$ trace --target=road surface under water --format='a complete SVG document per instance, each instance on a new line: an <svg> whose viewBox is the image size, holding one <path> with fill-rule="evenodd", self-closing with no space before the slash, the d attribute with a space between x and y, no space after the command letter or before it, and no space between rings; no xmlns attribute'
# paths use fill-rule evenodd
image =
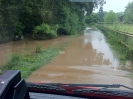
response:
<svg viewBox="0 0 133 99"><path fill-rule="evenodd" d="M28 81L32 82L57 83L78 83L91 84L123 84L133 88L132 81L129 77L129 73L127 71L121 70L119 68L119 62L116 57L115 58L108 44L106 43L104 35L98 30L93 30L89 28L86 28L86 29L82 35L71 40L70 44L65 50L60 52L56 57L56 58L51 61L52 62L40 68L36 71L31 74L27 80Z"/></svg>
<svg viewBox="0 0 133 99"><path fill-rule="evenodd" d="M5 65L8 61L9 59L10 61L10 56L15 53L24 55L26 52L29 53L33 54L34 52L35 54L36 47L39 45L43 46L42 47L42 49L46 49L48 47L52 46L61 42L63 41L61 40L65 41L69 39L67 36L61 36L55 39L43 40L36 40L28 38L23 39L23 40L11 42L3 44L0 44L0 66Z"/></svg>

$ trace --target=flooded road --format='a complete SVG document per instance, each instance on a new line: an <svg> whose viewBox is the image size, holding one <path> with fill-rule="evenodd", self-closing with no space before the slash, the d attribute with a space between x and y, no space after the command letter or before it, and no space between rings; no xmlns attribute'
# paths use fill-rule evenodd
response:
<svg viewBox="0 0 133 99"><path fill-rule="evenodd" d="M24 55L26 52L31 53L31 54L35 52L36 51L36 47L39 45L43 46L42 47L42 49L46 49L46 48L59 43L60 42L65 41L69 39L69 37L65 36L61 36L55 39L43 40L35 40L28 38L23 39L23 40L11 42L3 44L0 44L0 66L4 65L6 64L9 59L10 61L10 56L15 53Z"/></svg>
<svg viewBox="0 0 133 99"><path fill-rule="evenodd" d="M56 57L55 59L51 61L52 62L40 68L36 71L31 74L27 80L27 81L34 82L41 82L60 83L72 83L101 84L122 84L126 85L130 87L133 87L132 81L129 77L129 73L125 71L118 69L120 68L119 63L119 61L114 56L108 44L106 43L104 35L99 31L97 30L92 30L88 28L87 28L81 36L72 39L70 43L70 44L65 50L60 52Z"/></svg>

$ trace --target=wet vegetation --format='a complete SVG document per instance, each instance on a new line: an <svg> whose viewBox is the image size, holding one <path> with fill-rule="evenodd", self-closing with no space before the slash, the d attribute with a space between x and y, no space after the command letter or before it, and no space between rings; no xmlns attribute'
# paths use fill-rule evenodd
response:
<svg viewBox="0 0 133 99"><path fill-rule="evenodd" d="M107 40L112 47L115 52L115 56L117 56L123 64L124 63L125 63L126 60L129 60L133 62L132 60L133 58L133 53L132 55L133 51L133 46L132 41L133 41L132 37L129 37L123 34L120 34L120 33L109 29L105 27L99 26L97 27L101 30L102 30L107 39Z"/></svg>
<svg viewBox="0 0 133 99"><path fill-rule="evenodd" d="M96 0L96 2L71 2L68 0L18 0L1 0L0 3L0 32L1 30L0 37L0 43L8 42L9 41L14 40L18 40L22 39L26 36L29 35L33 38L38 39L49 39L57 37L59 35L65 34L66 35L76 34L79 31L85 28L85 16L89 16L92 12L95 6L96 7L98 5L102 5L104 1L105 0Z"/></svg>
<svg viewBox="0 0 133 99"><path fill-rule="evenodd" d="M122 24L118 23L120 24L106 24L107 27L112 29L115 30L119 31L126 32L133 34L133 25L131 24Z"/></svg>
<svg viewBox="0 0 133 99"><path fill-rule="evenodd" d="M129 3L126 7L124 12L120 12L116 13L112 11L107 12L106 14L101 14L105 16L101 17L104 19L102 22L97 25L98 28L103 31L103 32L107 39L106 39L114 53L115 56L119 59L122 66L122 69L123 67L125 71L126 69L131 71L131 76L133 79L133 34L132 36L133 32L133 16L132 18L133 10L133 2L129 2ZM102 12L104 12L103 10Z"/></svg>
<svg viewBox="0 0 133 99"><path fill-rule="evenodd" d="M133 38L124 34L121 34L121 32L116 31L108 29L108 28L100 26L98 26L99 29L103 31L104 35L106 36L106 40L109 44L114 54L114 56L115 56L119 59L121 67L122 68L125 70L132 71L130 72L131 74L131 78L133 78L133 63L132 65L133 61L133 45L132 41L133 43Z"/></svg>
<svg viewBox="0 0 133 99"><path fill-rule="evenodd" d="M130 60L129 61L133 62L133 43L132 45L133 40L133 36L127 33L133 33L133 27L132 22L133 22L131 13L133 13L133 2L128 2L130 3L126 6L125 11L126 12L121 12L115 13L114 11L110 11L105 13L106 12L102 11L103 9L100 11L98 12L101 13L101 14L103 21L100 21L103 23L100 23L96 26L101 30L102 30L107 39L107 40L111 46L112 48L115 52L114 52L116 56L120 58L121 63L126 64L126 60Z"/></svg>
<svg viewBox="0 0 133 99"><path fill-rule="evenodd" d="M23 56L19 54L16 54L12 55L10 60L7 65L6 65L2 67L1 66L1 71L0 73L2 73L6 71L7 70L13 69L14 70L20 70L22 74L23 79L24 78L28 78L26 77L28 76L34 71L40 67L45 65L47 64L54 58L58 55L60 51L64 50L68 45L68 43L66 42L62 43L64 42L57 44L48 48L44 50L41 47L41 45L37 46L36 49L36 53L33 55L29 53L25 52L25 54Z"/></svg>
<svg viewBox="0 0 133 99"><path fill-rule="evenodd" d="M78 36L78 32L86 27L85 18L90 16L90 15L95 7L99 5L103 6L104 0L98 0L95 2L71 2L68 0L16 0L1 0L0 3L0 32L1 30L0 37L0 43L5 43L14 40L20 40L27 36L29 37L30 36L31 38L40 40L51 39L58 37L60 35L75 35L70 37L74 37ZM5 70L12 69L17 69L21 71L24 78L26 78L31 72L44 65L51 61L57 54L67 46L67 44L63 44L63 45L61 49L58 45L53 46L44 50L42 49L40 44L38 44L36 48L36 53L31 55L30 50L24 53L24 55L16 54L12 55L11 59L10 60L6 65L1 67L1 72L2 74Z"/></svg>
<svg viewBox="0 0 133 99"><path fill-rule="evenodd" d="M79 2L73 3L75 2L69 2L69 0L38 0L40 1L34 0L20 0L18 3L18 0L1 0L0 3L0 43L3 43L14 40L20 40L27 36L28 35L34 39L44 40L48 39L52 39L57 37L61 35L75 35L70 37L74 37L78 36L78 32L86 27L86 25L94 28L96 25L96 23L101 23L96 26L101 30L102 30L113 50L116 57L118 57L123 66L124 65L126 64L126 60L133 62L133 37L122 34L117 32L112 30L116 30L133 33L133 24L132 26L133 20L133 2L130 2L127 6L125 10L125 12L120 12L116 13L112 10L108 12L104 11L103 7L101 6L104 4L104 0L97 0L97 2L89 2L83 3ZM36 48L36 53L33 55L26 51L24 56L22 56L18 54L14 54L11 58L7 65L1 68L1 73L8 69L17 69L21 70L22 74L22 75L25 79L31 72L44 65L48 63L62 50L68 45L66 44L61 48L57 48L58 44L45 50L42 49L40 44L38 44ZM98 13L91 12L93 11L93 10L97 5L101 5ZM113 29L111 30L107 28L109 28ZM107 27L102 27L105 26Z"/></svg>

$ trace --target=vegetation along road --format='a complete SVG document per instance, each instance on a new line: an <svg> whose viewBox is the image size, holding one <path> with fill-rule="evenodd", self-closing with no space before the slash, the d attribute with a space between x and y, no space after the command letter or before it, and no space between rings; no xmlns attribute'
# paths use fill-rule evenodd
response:
<svg viewBox="0 0 133 99"><path fill-rule="evenodd" d="M105 37L101 31L97 30L93 30L89 28L85 28L87 29L81 35L77 37L72 40L67 48L59 53L56 57L54 57L56 58L46 65L40 68L36 71L31 74L28 78L27 81L36 82L42 82L59 83L57 82L64 83L94 83L98 84L98 83L102 84L105 83L112 84L117 83L126 85L132 87L132 81L129 77L129 72L122 70L119 62L117 58L114 56L112 51L107 43L105 39Z"/></svg>
<svg viewBox="0 0 133 99"><path fill-rule="evenodd" d="M103 5L105 4L105 0L96 0L96 2L71 2L68 0L18 0L9 0L7 3L7 0L2 0L0 3L0 69L0 74L9 69L17 69L21 71L22 77L31 82L40 82L63 83L80 83L103 84L122 84L133 88L131 77L133 77L133 71L132 66L133 60L133 37L131 36L133 32L132 26L133 20L133 2L130 2L126 7L124 12L119 12L117 13L111 10L107 12L103 10ZM93 10L99 6L99 10L96 14ZM127 36L126 34L120 33L120 31L129 32ZM91 28L93 27L98 29Z"/></svg>

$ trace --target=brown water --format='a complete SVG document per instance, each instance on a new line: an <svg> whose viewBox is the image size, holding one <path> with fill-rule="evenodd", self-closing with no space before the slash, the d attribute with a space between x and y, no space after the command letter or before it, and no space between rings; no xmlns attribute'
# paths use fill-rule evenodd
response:
<svg viewBox="0 0 133 99"><path fill-rule="evenodd" d="M34 82L41 82L60 83L74 83L101 84L123 84L133 88L132 81L129 77L129 73L125 71L118 69L120 68L119 63L119 61L115 57L112 52L108 44L106 43L104 35L99 31L97 30L92 30L88 28L87 28L81 36L72 39L70 43L70 44L65 50L60 52L55 59L51 61L52 62L40 68L36 71L31 74L27 80L27 81ZM61 38L63 38L62 41L64 40L64 37ZM51 41L53 42L57 41L55 40L56 41ZM68 39L67 37L66 41Z"/></svg>
<svg viewBox="0 0 133 99"><path fill-rule="evenodd" d="M62 40L65 41L69 39L67 36L61 36L55 39L47 40L41 40L37 41L39 40L35 40L27 38L26 38L20 41L16 41L3 44L0 44L0 66L6 64L7 61L10 60L10 56L14 53L22 54L22 55L26 52L32 53L31 54L35 52L36 48L38 45L42 45L42 48L45 49L48 47L53 46L51 45L58 44L60 42L62 42Z"/></svg>

